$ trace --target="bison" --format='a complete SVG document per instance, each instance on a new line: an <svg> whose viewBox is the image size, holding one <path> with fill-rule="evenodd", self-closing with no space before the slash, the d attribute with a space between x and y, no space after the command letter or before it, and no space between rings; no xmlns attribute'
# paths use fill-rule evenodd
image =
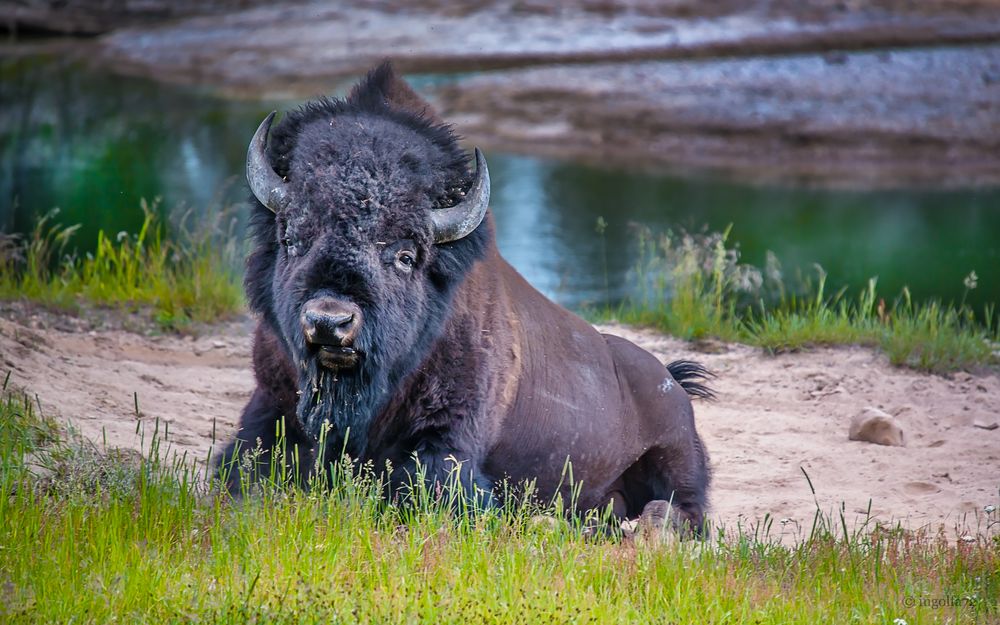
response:
<svg viewBox="0 0 1000 625"><path fill-rule="evenodd" d="M571 463L577 510L611 507L618 518L636 517L651 500L670 500L678 517L695 529L702 527L709 477L706 451L697 433L689 395L710 397L703 367L685 360L666 365L624 338L603 333L534 290L498 253L489 209L490 179L485 156L476 148L472 170L453 130L385 63L369 73L344 99L319 98L286 115L272 130L273 112L260 124L247 152L247 177L251 192L254 249L248 257L245 284L250 308L259 316L252 354L257 387L243 413L235 439L221 455L221 464L232 464L242 448L274 449L278 422L288 416L283 444L298 447L299 466L311 466L318 453L333 461L345 451L351 458L392 468L385 481L394 491L419 475L431 485L454 479L469 496L490 506L497 480L533 481L540 497L571 496L565 469ZM227 484L238 493L241 477L235 471ZM268 472L264 462L255 475Z"/></svg>

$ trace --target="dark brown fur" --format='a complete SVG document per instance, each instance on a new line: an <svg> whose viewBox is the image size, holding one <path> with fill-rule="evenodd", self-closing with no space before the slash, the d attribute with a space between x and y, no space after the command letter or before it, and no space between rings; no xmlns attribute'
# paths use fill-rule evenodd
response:
<svg viewBox="0 0 1000 625"><path fill-rule="evenodd" d="M222 459L234 459L239 448L274 445L275 422L287 419L290 445L300 446L300 458L317 454L318 422L331 427L326 457L334 460L345 446L353 457L393 466L393 489L413 478L415 452L431 481L443 481L456 461L461 463L462 483L471 495L480 491L488 504L494 484L501 479L534 480L541 498L561 494L568 502L571 485L564 472L568 460L580 489L579 510L612 505L619 516L636 517L650 499L668 499L695 528L702 524L709 478L707 456L696 430L689 394L708 394L697 382L706 372L695 363L674 363L669 370L653 356L622 338L606 335L538 293L497 253L490 216L470 235L452 243L433 245L427 211L459 201L471 178L450 129L431 116L430 107L384 65L372 73L345 101L320 101L286 117L273 134L270 157L277 172L288 178L294 199L287 212L276 216L255 201L256 249L248 261L247 288L252 308L261 316L253 353L258 386L241 419L241 429ZM296 317L304 302L322 294L360 305L365 319L358 344L366 356L358 370L329 375L316 365L301 337ZM419 249L419 262L410 275L395 273L381 254L398 239Z"/></svg>

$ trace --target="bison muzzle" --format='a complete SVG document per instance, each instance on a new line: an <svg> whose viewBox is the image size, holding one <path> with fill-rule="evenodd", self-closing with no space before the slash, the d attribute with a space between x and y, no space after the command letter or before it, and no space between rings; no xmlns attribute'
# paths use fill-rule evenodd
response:
<svg viewBox="0 0 1000 625"><path fill-rule="evenodd" d="M667 365L623 338L602 334L531 287L498 253L489 211L490 179L485 157L477 148L473 168L449 126L385 64L372 71L345 99L319 99L291 112L272 128L274 112L260 125L248 149L247 176L251 190L254 248L247 261L246 288L250 307L258 316L253 355L257 387L241 417L238 433L219 459L222 466L235 465L243 449L260 448L264 456L278 444L278 422L285 421L285 458L298 457L303 482L319 457L331 463L345 452L353 459L392 469L385 478L392 496L419 474L430 486L456 480L471 498L489 503L498 480L533 481L539 497L569 496L575 486L578 511L611 506L618 517L636 517L650 500L670 500L678 514L696 531L702 526L709 478L707 455L695 427L690 395L708 397L703 367L685 360ZM239 493L246 473L225 471L231 491ZM269 464L258 456L251 478L265 476ZM567 462L572 466L573 485L566 477Z"/></svg>

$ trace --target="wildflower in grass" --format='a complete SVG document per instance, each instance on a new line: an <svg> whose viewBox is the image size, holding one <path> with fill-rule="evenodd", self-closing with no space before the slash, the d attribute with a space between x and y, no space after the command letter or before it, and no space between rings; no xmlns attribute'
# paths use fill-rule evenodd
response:
<svg viewBox="0 0 1000 625"><path fill-rule="evenodd" d="M749 293L755 293L759 291L763 284L763 277L760 270L750 265L735 265L733 272L733 287L738 291Z"/></svg>
<svg viewBox="0 0 1000 625"><path fill-rule="evenodd" d="M598 216L595 226L595 233L603 235L607 227L607 223L603 216Z"/></svg>
<svg viewBox="0 0 1000 625"><path fill-rule="evenodd" d="M973 290L977 288L978 284L978 277L975 271L973 270L964 278L963 283L966 289Z"/></svg>
<svg viewBox="0 0 1000 625"><path fill-rule="evenodd" d="M780 261L773 251L767 250L766 254L765 269L765 273L768 280L777 283L783 282L783 276Z"/></svg>
<svg viewBox="0 0 1000 625"><path fill-rule="evenodd" d="M908 625L906 620L902 618L895 618L893 621L893 625Z"/></svg>

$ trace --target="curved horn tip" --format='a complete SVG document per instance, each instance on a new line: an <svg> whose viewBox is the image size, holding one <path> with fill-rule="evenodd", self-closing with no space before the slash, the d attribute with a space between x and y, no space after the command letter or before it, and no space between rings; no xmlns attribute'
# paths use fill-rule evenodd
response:
<svg viewBox="0 0 1000 625"><path fill-rule="evenodd" d="M254 134L247 151L246 177L251 190L256 198L266 207L276 213L287 206L290 200L284 180L274 172L266 155L266 149L270 128L277 111L272 111L263 120Z"/></svg>
<svg viewBox="0 0 1000 625"><path fill-rule="evenodd" d="M484 218L488 208L490 196L490 181L487 163L484 155L478 147L474 149L476 162L476 169L474 179L463 201L449 208L435 210L431 212L435 243L439 244L455 241L468 235L478 227Z"/></svg>
<svg viewBox="0 0 1000 625"><path fill-rule="evenodd" d="M272 110L262 121L255 132L252 141L253 143L259 145L262 151L266 149L270 129L277 112L276 110Z"/></svg>

